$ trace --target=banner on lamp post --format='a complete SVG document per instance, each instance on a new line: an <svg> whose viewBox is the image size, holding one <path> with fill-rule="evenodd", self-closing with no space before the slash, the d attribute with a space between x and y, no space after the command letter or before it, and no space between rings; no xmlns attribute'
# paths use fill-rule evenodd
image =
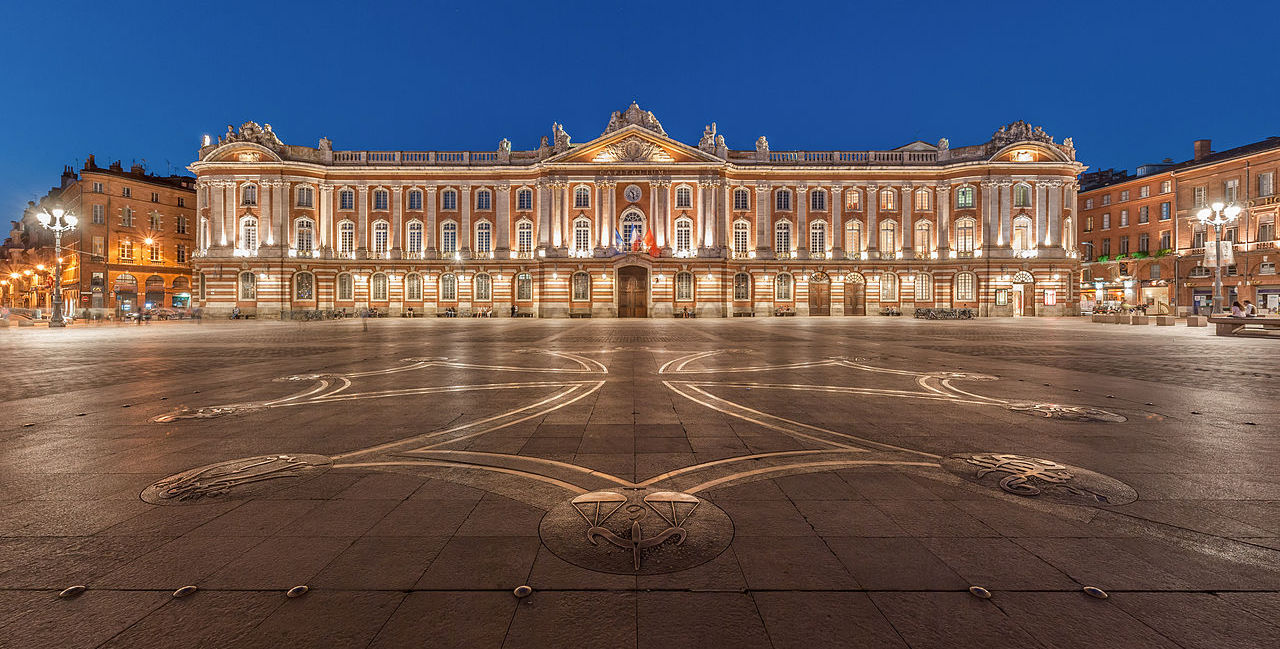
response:
<svg viewBox="0 0 1280 649"><path fill-rule="evenodd" d="M1234 242L1222 240L1224 241L1215 241L1213 246L1205 246L1204 267L1227 266L1235 264L1233 252Z"/></svg>

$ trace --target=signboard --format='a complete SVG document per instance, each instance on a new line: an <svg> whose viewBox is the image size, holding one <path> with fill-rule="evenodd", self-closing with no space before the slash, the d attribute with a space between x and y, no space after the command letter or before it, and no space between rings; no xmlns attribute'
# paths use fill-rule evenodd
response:
<svg viewBox="0 0 1280 649"><path fill-rule="evenodd" d="M1234 257L1234 242L1230 241L1219 241L1215 242L1206 242L1203 267L1228 266L1235 264Z"/></svg>

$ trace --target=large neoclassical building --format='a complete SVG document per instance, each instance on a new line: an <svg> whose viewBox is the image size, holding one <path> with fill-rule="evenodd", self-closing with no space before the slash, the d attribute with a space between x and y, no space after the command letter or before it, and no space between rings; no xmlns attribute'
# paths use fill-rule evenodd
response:
<svg viewBox="0 0 1280 649"><path fill-rule="evenodd" d="M533 150L514 150L505 138L491 151L335 151L327 138L314 147L284 144L269 126L249 122L204 145L190 168L197 176L199 225L195 267L197 302L214 314L238 309L264 317L288 317L301 311L374 309L390 315L440 313L511 315L623 317L774 315L876 315L884 308L971 308L989 316L1066 314L1075 308L1071 278L1078 265L1073 242L1078 164L1070 138L1060 144L1040 129L1019 121L1000 129L985 143L959 147L917 141L889 151L774 151L762 135L751 150L730 150L712 123L695 147L670 138L654 115L634 105L612 115L601 135L578 145L560 124Z"/></svg>

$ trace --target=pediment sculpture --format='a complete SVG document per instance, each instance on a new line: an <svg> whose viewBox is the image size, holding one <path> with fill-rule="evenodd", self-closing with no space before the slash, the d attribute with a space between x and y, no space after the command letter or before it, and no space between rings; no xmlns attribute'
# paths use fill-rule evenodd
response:
<svg viewBox="0 0 1280 649"><path fill-rule="evenodd" d="M602 152L604 155L599 157L618 162L669 162L673 160L671 156L660 147L640 137L632 136L624 140L607 145Z"/></svg>
<svg viewBox="0 0 1280 649"><path fill-rule="evenodd" d="M651 111L643 111L634 100L625 111L616 111L612 113L609 123L602 135L616 131L630 125L637 125L657 133L665 137L667 134L657 119Z"/></svg>
<svg viewBox="0 0 1280 649"><path fill-rule="evenodd" d="M223 137L219 139L219 145L233 142L249 142L261 145L273 149L278 149L284 146L282 142L273 132L270 124L259 125L251 120L241 124L238 133L231 124L227 126L227 131Z"/></svg>

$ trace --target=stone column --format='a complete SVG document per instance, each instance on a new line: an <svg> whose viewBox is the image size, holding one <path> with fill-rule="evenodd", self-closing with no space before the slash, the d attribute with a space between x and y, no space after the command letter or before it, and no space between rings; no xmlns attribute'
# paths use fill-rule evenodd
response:
<svg viewBox="0 0 1280 649"><path fill-rule="evenodd" d="M473 234L471 224L471 186L463 184L459 188L459 205L460 211L459 244L459 250L462 254L463 258L466 258L471 249L471 245Z"/></svg>
<svg viewBox="0 0 1280 649"><path fill-rule="evenodd" d="M795 197L797 202L795 211L796 217L796 235L794 244L798 258L808 259L809 235L807 218L808 198L808 187L800 184L796 189Z"/></svg>
<svg viewBox="0 0 1280 649"><path fill-rule="evenodd" d="M716 183L719 190L717 194L719 201L716 214L717 221L713 241L713 247L718 251L723 251L732 236L729 216L731 204L731 189L728 182L722 178L717 178Z"/></svg>
<svg viewBox="0 0 1280 649"><path fill-rule="evenodd" d="M996 239L997 223L997 216L996 203L994 195L995 181L981 181L982 193L982 202L980 230L982 234L982 241L977 243L983 248L989 248L994 247Z"/></svg>
<svg viewBox="0 0 1280 649"><path fill-rule="evenodd" d="M356 244L356 259L367 259L368 216L368 201L369 187L362 185L357 188L357 211L358 217L357 221Z"/></svg>
<svg viewBox="0 0 1280 649"><path fill-rule="evenodd" d="M512 226L510 205L511 201L511 183L503 182L496 186L496 236L495 257L502 259L509 257L510 245L510 235Z"/></svg>
<svg viewBox="0 0 1280 649"><path fill-rule="evenodd" d="M902 184L901 219L902 226L901 245L901 252L904 259L913 258L914 212L913 202L914 196L914 188L911 182Z"/></svg>
<svg viewBox="0 0 1280 649"><path fill-rule="evenodd" d="M1011 248L1011 237L1012 181L1008 180L999 181L1000 199L999 226L1000 230L998 238L1001 247L1005 249Z"/></svg>
<svg viewBox="0 0 1280 649"><path fill-rule="evenodd" d="M321 251L327 250L331 239L333 225L332 221L333 207L332 203L334 186L329 183L320 183L319 188L319 198L320 202L318 207L319 219L318 245Z"/></svg>
<svg viewBox="0 0 1280 649"><path fill-rule="evenodd" d="M437 229L437 197L438 187L434 185L429 185L425 188L426 212L426 223L424 233L425 239L424 244L428 258L438 258L438 245L439 233Z"/></svg>
<svg viewBox="0 0 1280 649"><path fill-rule="evenodd" d="M223 245L228 245L234 247L237 241L238 231L236 220L237 216L237 208L236 195L237 185L236 181L232 180L223 183L224 197L222 220L223 218Z"/></svg>
<svg viewBox="0 0 1280 649"><path fill-rule="evenodd" d="M396 185L392 188L390 197L392 214L390 250L392 259L400 259L402 256L402 245L403 221L402 211L403 209L403 186Z"/></svg>
<svg viewBox="0 0 1280 649"><path fill-rule="evenodd" d="M553 183L540 179L536 181L535 206L538 221L537 232L539 249L545 250L550 247L552 226L551 211L551 195Z"/></svg>
<svg viewBox="0 0 1280 649"><path fill-rule="evenodd" d="M769 229L769 212L768 208L770 192L770 187L763 181L759 181L755 187L756 195L757 228L756 245L757 257L770 258L769 252L772 246Z"/></svg>
<svg viewBox="0 0 1280 649"><path fill-rule="evenodd" d="M865 187L867 228L866 241L866 250L870 259L878 258L879 254L878 249L878 209L879 189L877 185L872 184Z"/></svg>
<svg viewBox="0 0 1280 649"><path fill-rule="evenodd" d="M656 209L652 219L654 226L655 244L665 252L669 252L667 240L670 224L669 211L669 190L671 182L665 179L658 179L651 183L653 200L656 204Z"/></svg>
<svg viewBox="0 0 1280 649"><path fill-rule="evenodd" d="M612 243L612 232L616 218L615 207L616 181L609 179L602 179L599 183L601 200L597 207L600 226L597 232L598 249L600 253Z"/></svg>
<svg viewBox="0 0 1280 649"><path fill-rule="evenodd" d="M843 246L844 242L843 205L843 187L839 185L830 187L831 197L831 203L830 207L831 221L830 246L832 259L842 259L845 255Z"/></svg>
<svg viewBox="0 0 1280 649"><path fill-rule="evenodd" d="M1063 240L1062 231L1062 214L1063 182L1058 180L1051 180L1046 183L1048 198L1048 227L1042 241L1044 247L1062 247Z"/></svg>
<svg viewBox="0 0 1280 649"><path fill-rule="evenodd" d="M563 238L561 217L562 201L562 190L566 185L566 183L554 181L549 183L550 201L550 214L551 225L552 247L559 248L563 245Z"/></svg>
<svg viewBox="0 0 1280 649"><path fill-rule="evenodd" d="M226 239L224 229L225 221L224 206L225 192L222 181L209 181L207 185L210 205L209 210L210 232L210 239L207 243L209 247L226 246Z"/></svg>
<svg viewBox="0 0 1280 649"><path fill-rule="evenodd" d="M950 187L946 182L941 182L936 185L935 199L937 210L938 231L937 236L937 250L940 259L945 259L950 248L950 200L949 195Z"/></svg>
<svg viewBox="0 0 1280 649"><path fill-rule="evenodd" d="M1048 197L1047 184L1041 180L1034 185L1034 224L1032 244L1034 249L1044 247L1044 242L1047 229L1047 207Z"/></svg>
<svg viewBox="0 0 1280 649"><path fill-rule="evenodd" d="M272 204L275 199L274 188L276 183L272 180L261 180L257 182L259 190L258 203L259 227L259 247L274 245L273 213Z"/></svg>
<svg viewBox="0 0 1280 649"><path fill-rule="evenodd" d="M275 210L276 232L276 244L286 248L291 247L291 225L292 189L289 182L282 180L278 180L273 192L277 198Z"/></svg>

